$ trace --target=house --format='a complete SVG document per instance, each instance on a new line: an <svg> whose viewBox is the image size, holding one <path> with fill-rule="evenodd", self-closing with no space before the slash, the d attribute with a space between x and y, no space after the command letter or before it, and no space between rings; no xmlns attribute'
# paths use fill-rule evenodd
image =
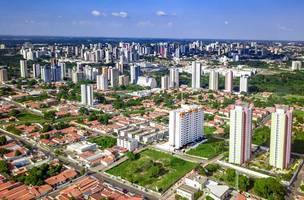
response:
<svg viewBox="0 0 304 200"><path fill-rule="evenodd" d="M188 177L185 178L185 184L198 190L202 190L207 180L207 178L200 175L193 173L195 174L192 174Z"/></svg>
<svg viewBox="0 0 304 200"><path fill-rule="evenodd" d="M176 194L177 194L189 200L193 200L194 198L195 193L198 192L198 189L192 187L185 184L182 185L176 189Z"/></svg>
<svg viewBox="0 0 304 200"><path fill-rule="evenodd" d="M210 180L206 183L206 187L209 192L209 196L213 198L215 200L222 200L226 198L229 193L229 187L225 185L218 185L218 183L213 181L210 181Z"/></svg>

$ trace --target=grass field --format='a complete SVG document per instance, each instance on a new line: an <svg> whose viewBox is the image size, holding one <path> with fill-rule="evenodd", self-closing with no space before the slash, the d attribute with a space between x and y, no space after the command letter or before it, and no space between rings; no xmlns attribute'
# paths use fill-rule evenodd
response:
<svg viewBox="0 0 304 200"><path fill-rule="evenodd" d="M110 174L120 177L129 181L147 188L161 193L165 191L173 184L191 170L196 167L196 164L177 158L166 153L161 152L154 150L149 149L139 153L138 159L132 160L128 160L113 168L107 171Z"/></svg>
<svg viewBox="0 0 304 200"><path fill-rule="evenodd" d="M115 145L116 145L117 140L115 140L117 139L109 136L101 136L97 137L91 138L90 137L89 142L95 143L100 146L98 147L103 150L103 149L110 148Z"/></svg>
<svg viewBox="0 0 304 200"><path fill-rule="evenodd" d="M199 145L195 148L191 149L185 153L187 153L187 154L201 157L210 159L211 158L212 158L227 150L228 147L227 146L223 140L212 138L211 138L205 143L203 143Z"/></svg>
<svg viewBox="0 0 304 200"><path fill-rule="evenodd" d="M207 135L212 135L216 130L216 128L214 127L210 127L204 126L204 134Z"/></svg>

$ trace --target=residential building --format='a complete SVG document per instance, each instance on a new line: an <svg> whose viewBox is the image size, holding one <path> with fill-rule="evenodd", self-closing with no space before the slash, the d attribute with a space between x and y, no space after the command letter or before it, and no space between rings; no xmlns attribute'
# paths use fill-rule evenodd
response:
<svg viewBox="0 0 304 200"><path fill-rule="evenodd" d="M194 196L197 191L198 193L198 190L197 189L192 187L185 184L182 184L181 186L176 189L176 194L188 200L194 200Z"/></svg>
<svg viewBox="0 0 304 200"><path fill-rule="evenodd" d="M33 64L33 78L39 78L41 74L41 68L39 64Z"/></svg>
<svg viewBox="0 0 304 200"><path fill-rule="evenodd" d="M125 75L120 75L118 79L119 79L118 82L119 86L125 86L129 85L129 76Z"/></svg>
<svg viewBox="0 0 304 200"><path fill-rule="evenodd" d="M136 84L138 80L138 78L140 75L140 66L138 65L132 65L130 68L130 72L131 78L130 82L133 84Z"/></svg>
<svg viewBox="0 0 304 200"><path fill-rule="evenodd" d="M231 163L238 164L242 164L249 160L251 157L252 134L252 108L251 108L246 104L242 104L244 105L235 105L235 108L230 111L230 128L229 151L229 162Z"/></svg>
<svg viewBox="0 0 304 200"><path fill-rule="evenodd" d="M192 89L199 89L201 86L200 87L201 71L201 64L199 62L193 61L192 64Z"/></svg>
<svg viewBox="0 0 304 200"><path fill-rule="evenodd" d="M27 61L25 60L20 60L20 69L21 77L23 78L27 78L28 76Z"/></svg>
<svg viewBox="0 0 304 200"><path fill-rule="evenodd" d="M240 79L240 92L239 90L240 94L242 92L247 93L248 91L248 76L241 76Z"/></svg>
<svg viewBox="0 0 304 200"><path fill-rule="evenodd" d="M138 149L138 141L134 138L122 137L118 137L117 140L117 146L118 146L128 149L130 151L134 151L137 147Z"/></svg>
<svg viewBox="0 0 304 200"><path fill-rule="evenodd" d="M97 89L100 90L104 91L108 89L108 80L106 75L104 74L100 74L102 75L97 75Z"/></svg>
<svg viewBox="0 0 304 200"><path fill-rule="evenodd" d="M271 166L282 169L287 168L290 161L291 146L292 126L292 114L293 110L287 106L277 106L272 114L271 121L271 126L270 149L270 157L269 162Z"/></svg>
<svg viewBox="0 0 304 200"><path fill-rule="evenodd" d="M302 64L302 62L300 61L292 61L292 65L291 69L294 71L297 70L301 70Z"/></svg>
<svg viewBox="0 0 304 200"><path fill-rule="evenodd" d="M179 86L179 72L178 68L171 68L170 70L169 83L169 87L172 88L178 88Z"/></svg>
<svg viewBox="0 0 304 200"><path fill-rule="evenodd" d="M41 67L41 79L46 83L48 83L52 81L51 68L49 65L45 65Z"/></svg>
<svg viewBox="0 0 304 200"><path fill-rule="evenodd" d="M169 87L169 77L167 76L162 76L161 79L161 89L164 90L168 89Z"/></svg>
<svg viewBox="0 0 304 200"><path fill-rule="evenodd" d="M0 83L2 83L6 81L8 81L8 77L7 68L5 66L1 66L0 69Z"/></svg>
<svg viewBox="0 0 304 200"><path fill-rule="evenodd" d="M110 79L111 87L115 87L118 86L119 80L118 81L119 74L119 70L116 68L110 68L110 77L111 77Z"/></svg>
<svg viewBox="0 0 304 200"><path fill-rule="evenodd" d="M204 136L203 135L204 113L202 108L197 105L181 105L183 106L179 109L170 111L169 118L169 144L175 148L178 149L189 143L194 142L200 139Z"/></svg>
<svg viewBox="0 0 304 200"><path fill-rule="evenodd" d="M233 90L233 72L234 71L230 70L225 74L225 90L226 92L230 92L230 94Z"/></svg>
<svg viewBox="0 0 304 200"><path fill-rule="evenodd" d="M209 76L209 88L210 90L217 91L218 89L218 83L219 73L214 70L211 70Z"/></svg>
<svg viewBox="0 0 304 200"><path fill-rule="evenodd" d="M93 85L89 84L91 85L82 84L81 87L81 102L83 105L92 106L93 106Z"/></svg>
<svg viewBox="0 0 304 200"><path fill-rule="evenodd" d="M151 77L141 76L138 77L137 85L141 85L139 86L146 87L155 88L157 87L157 83L155 79Z"/></svg>

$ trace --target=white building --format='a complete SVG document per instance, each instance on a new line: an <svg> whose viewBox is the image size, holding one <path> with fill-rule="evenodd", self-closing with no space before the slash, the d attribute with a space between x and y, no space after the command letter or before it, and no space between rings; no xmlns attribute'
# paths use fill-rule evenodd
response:
<svg viewBox="0 0 304 200"><path fill-rule="evenodd" d="M133 138L123 137L118 137L117 140L117 146L118 146L128 149L130 151L134 151L138 146L138 142L137 140Z"/></svg>
<svg viewBox="0 0 304 200"><path fill-rule="evenodd" d="M130 82L133 84L136 84L138 80L138 78L140 75L140 66L136 65L132 65L130 68L130 74L131 78Z"/></svg>
<svg viewBox="0 0 304 200"><path fill-rule="evenodd" d="M193 142L201 138L202 138L203 134L204 114L202 108L196 105L181 105L183 106L179 109L170 111L169 118L169 144L175 148L178 149L189 143Z"/></svg>
<svg viewBox="0 0 304 200"><path fill-rule="evenodd" d="M171 68L170 70L169 83L169 87L172 88L178 88L179 86L179 72L178 68Z"/></svg>
<svg viewBox="0 0 304 200"><path fill-rule="evenodd" d="M81 86L81 103L84 105L93 106L93 85L89 85L83 84Z"/></svg>
<svg viewBox="0 0 304 200"><path fill-rule="evenodd" d="M277 107L274 113L272 113L271 123L271 127L270 150L270 160L269 158L270 165L274 166L274 167L282 169L287 168L290 161L291 146L292 124L292 109L287 107L282 106L278 106L280 107Z"/></svg>
<svg viewBox="0 0 304 200"><path fill-rule="evenodd" d="M102 75L97 75L97 89L100 90L104 91L108 89L108 80L106 75L104 74L100 74Z"/></svg>
<svg viewBox="0 0 304 200"><path fill-rule="evenodd" d="M226 92L230 92L230 94L233 90L233 72L234 71L230 70L225 74L225 90Z"/></svg>
<svg viewBox="0 0 304 200"><path fill-rule="evenodd" d="M155 79L150 77L140 76L138 78L137 85L139 85L143 87L150 87L152 90L152 88L156 88L157 87L157 83Z"/></svg>
<svg viewBox="0 0 304 200"><path fill-rule="evenodd" d="M229 151L229 162L232 163L238 164L242 164L249 160L251 156L252 133L252 109L246 105L236 105L235 108L230 111L230 128Z"/></svg>
<svg viewBox="0 0 304 200"><path fill-rule="evenodd" d="M302 62L300 61L292 61L292 65L291 69L294 71L297 70L301 70L302 64Z"/></svg>
<svg viewBox="0 0 304 200"><path fill-rule="evenodd" d="M97 144L93 143L85 142L79 142L77 143L70 144L67 146L67 150L69 151L76 152L78 154L80 154L86 151L94 151L98 149L98 148Z"/></svg>
<svg viewBox="0 0 304 200"><path fill-rule="evenodd" d="M185 178L185 184L194 188L198 190L203 190L205 184L207 180L207 178L202 176L198 174L194 174L196 173L192 174L188 177Z"/></svg>
<svg viewBox="0 0 304 200"><path fill-rule="evenodd" d="M193 61L192 64L192 89L199 89L200 87L201 70L201 64L198 62Z"/></svg>
<svg viewBox="0 0 304 200"><path fill-rule="evenodd" d="M247 93L248 91L248 76L241 76L240 79L240 92L239 90L240 93L243 92Z"/></svg>
<svg viewBox="0 0 304 200"><path fill-rule="evenodd" d="M27 78L28 76L27 61L25 60L20 60L20 69L21 77L23 78Z"/></svg>
<svg viewBox="0 0 304 200"><path fill-rule="evenodd" d="M39 78L41 74L41 69L39 64L33 64L33 78Z"/></svg>
<svg viewBox="0 0 304 200"><path fill-rule="evenodd" d="M209 88L210 90L217 91L218 89L218 83L219 73L214 70L211 70L209 76Z"/></svg>
<svg viewBox="0 0 304 200"><path fill-rule="evenodd" d="M162 76L161 79L161 89L164 90L168 89L169 87L169 77L167 76Z"/></svg>
<svg viewBox="0 0 304 200"><path fill-rule="evenodd" d="M118 81L119 83L118 79L119 75L119 70L116 68L110 68L110 79L111 87L115 87L118 86Z"/></svg>
<svg viewBox="0 0 304 200"><path fill-rule="evenodd" d="M194 196L197 191L198 193L198 190L192 187L185 184L182 185L176 189L176 194L177 194L182 197L183 197L188 200L194 200Z"/></svg>
<svg viewBox="0 0 304 200"><path fill-rule="evenodd" d="M125 75L120 75L118 79L120 80L118 80L119 84L118 82L119 86L125 86L129 85L129 76Z"/></svg>

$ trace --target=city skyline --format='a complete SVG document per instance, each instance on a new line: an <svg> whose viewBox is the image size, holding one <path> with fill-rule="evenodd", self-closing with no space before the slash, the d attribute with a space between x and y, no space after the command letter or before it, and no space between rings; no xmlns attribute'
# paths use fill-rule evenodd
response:
<svg viewBox="0 0 304 200"><path fill-rule="evenodd" d="M85 2L78 0L73 1L73 5L67 0L58 2L44 1L43 2L34 0L23 2L18 0L10 1L0 1L1 13L1 18L0 23L1 35L24 35L28 36L39 35L43 36L108 37L153 38L175 38L188 39L192 38L225 39L246 39L269 40L304 40L303 35L304 31L302 19L304 17L301 11L304 6L304 2L279 0L277 1L270 0L265 2L260 0L243 2L238 0L226 2L220 0L203 2L194 0L187 2L170 0L153 2L149 1L142 2L137 0L133 1L128 1L121 0L114 4L108 1L94 1Z"/></svg>

